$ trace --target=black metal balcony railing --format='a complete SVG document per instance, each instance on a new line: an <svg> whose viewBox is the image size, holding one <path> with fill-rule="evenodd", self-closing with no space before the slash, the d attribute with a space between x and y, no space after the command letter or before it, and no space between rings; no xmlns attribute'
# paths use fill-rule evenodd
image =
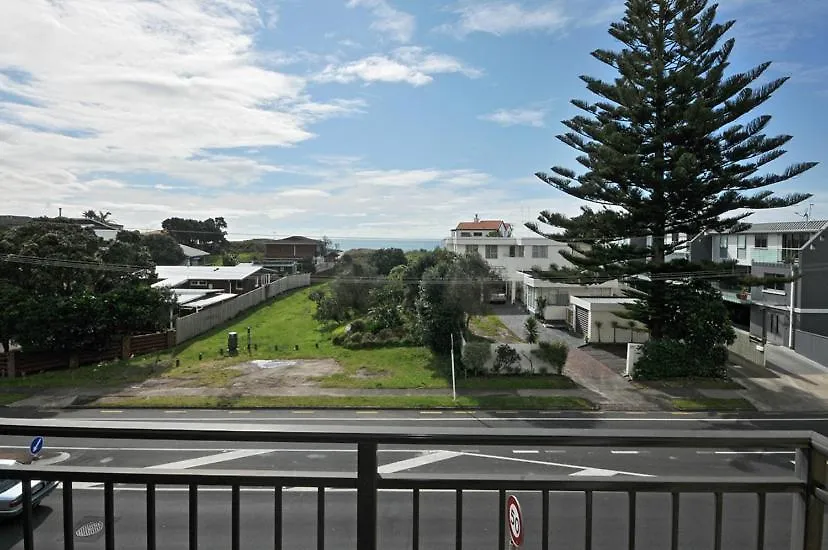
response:
<svg viewBox="0 0 828 550"><path fill-rule="evenodd" d="M382 490L401 489L411 492L411 548L419 549L421 530L421 492L449 489L455 493L455 531L448 536L459 550L463 544L464 491L490 491L499 498L499 526L491 547L506 548L505 508L506 491L525 491L541 494L540 548L550 548L550 495L563 491L584 493L584 547L591 550L595 531L593 498L596 493L619 493L627 495L626 540L613 546L636 549L637 497L640 493L670 494L670 548L678 549L681 496L690 493L706 493L714 496L712 549L723 548L723 497L732 493L757 494L755 543L758 550L766 547L767 496L782 493L793 496L790 548L794 550L822 548L825 507L828 497L825 486L828 439L812 432L734 431L708 433L700 431L647 432L643 431L510 429L411 429L247 424L221 425L177 423L32 420L5 419L0 434L11 436L33 436L174 441L355 444L358 463L354 472L285 472L246 470L165 470L137 468L22 465L0 467L0 478L23 480L22 538L25 550L35 547L31 479L56 480L62 483L63 549L74 549L73 485L84 482L103 483L104 541L106 550L118 548L114 513L116 484L140 484L146 490L146 549L158 548L156 489L161 486L186 486L188 494L189 549L199 547L199 487L222 486L230 489L230 547L235 550L241 545L241 487L268 487L273 489L274 546L283 548L283 489L291 486L317 489L316 548L325 548L326 489L351 489L357 491L356 526L357 547L361 550L378 549L378 495ZM416 447L457 445L643 448L741 449L786 450L796 452L795 474L770 477L751 476L581 477L567 476L379 473L378 446L402 444Z"/></svg>

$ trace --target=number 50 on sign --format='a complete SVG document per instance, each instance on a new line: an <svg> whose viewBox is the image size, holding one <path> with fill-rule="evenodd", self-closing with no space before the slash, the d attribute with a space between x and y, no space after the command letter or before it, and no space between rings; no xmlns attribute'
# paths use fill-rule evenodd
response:
<svg viewBox="0 0 828 550"><path fill-rule="evenodd" d="M510 495L507 500L506 507L506 520L512 547L518 548L523 544L524 536L523 522L521 509L516 496Z"/></svg>

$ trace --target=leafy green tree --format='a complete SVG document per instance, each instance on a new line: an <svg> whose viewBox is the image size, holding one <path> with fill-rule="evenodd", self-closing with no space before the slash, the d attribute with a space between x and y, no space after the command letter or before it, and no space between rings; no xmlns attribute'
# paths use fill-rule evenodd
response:
<svg viewBox="0 0 828 550"><path fill-rule="evenodd" d="M376 270L379 275L387 276L394 267L401 265L406 265L407 259L403 251L398 248L383 248L374 251L371 255L369 260Z"/></svg>
<svg viewBox="0 0 828 550"><path fill-rule="evenodd" d="M119 231L115 240L106 243L101 246L100 256L103 263L149 268L153 267L152 257L139 232L135 231Z"/></svg>
<svg viewBox="0 0 828 550"><path fill-rule="evenodd" d="M89 209L82 214L83 217L92 220L99 221L105 223L110 222L109 217L111 216L111 212L96 211L92 209Z"/></svg>
<svg viewBox="0 0 828 550"><path fill-rule="evenodd" d="M217 253L223 251L227 245L226 232L227 224L223 217L209 218L205 220L185 219L174 217L162 221L162 227L179 243L203 249L209 252Z"/></svg>
<svg viewBox="0 0 828 550"><path fill-rule="evenodd" d="M471 374L476 375L483 373L484 367L492 357L491 346L488 342L469 342L463 347L462 354L462 362L465 375Z"/></svg>
<svg viewBox="0 0 828 550"><path fill-rule="evenodd" d="M727 74L735 40L723 38L735 22L716 23L716 5L708 6L706 0L627 0L624 19L611 25L609 32L621 45L620 51L596 50L591 55L618 74L611 82L583 75L587 89L600 98L595 103L573 99L572 104L584 113L564 122L570 131L557 138L578 152L577 162L586 170L580 175L568 168L555 166L550 174L539 172L536 177L560 191L599 207L582 207L580 215L573 217L547 211L540 213L539 222L563 230L546 232L536 224L526 225L544 236L568 243L571 250L562 254L586 277L613 278L645 273L658 274L637 283L636 297L647 306L635 310L636 318L648 327L653 339L663 338L669 331L668 282L676 270L664 259L687 240L665 242L664 235L681 234L693 237L705 230L722 231L740 230L746 226L744 220L752 211L792 206L810 197L807 193L775 196L767 187L787 181L814 167L813 162L795 164L775 174L766 167L785 153L783 147L792 137L788 135L769 136L765 133L771 118L767 114L745 119L785 83L786 77L755 85L771 64L766 62L744 73ZM650 237L653 243L646 246L628 244L623 240Z"/></svg>
<svg viewBox="0 0 828 550"><path fill-rule="evenodd" d="M153 263L164 266L180 265L187 258L179 245L171 236L161 233L143 235L142 239L151 256Z"/></svg>

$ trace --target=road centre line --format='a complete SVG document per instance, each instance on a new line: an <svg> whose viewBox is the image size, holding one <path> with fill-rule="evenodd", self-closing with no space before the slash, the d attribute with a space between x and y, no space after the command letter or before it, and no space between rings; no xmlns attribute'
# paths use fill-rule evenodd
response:
<svg viewBox="0 0 828 550"><path fill-rule="evenodd" d="M536 454L540 452L537 450L516 450L518 449L511 451L515 454Z"/></svg>
<svg viewBox="0 0 828 550"><path fill-rule="evenodd" d="M513 457L505 456L493 455L478 453L463 453L464 455L508 461L512 461L532 464L553 466L581 470L588 470L596 472L613 472L609 475L621 474L639 477L655 477L651 475L624 471L612 470L608 470L577 465L551 462ZM585 474L588 475L606 475L604 474Z"/></svg>
<svg viewBox="0 0 828 550"><path fill-rule="evenodd" d="M611 454L629 454L631 455L635 454L639 454L639 451L635 450L611 450Z"/></svg>

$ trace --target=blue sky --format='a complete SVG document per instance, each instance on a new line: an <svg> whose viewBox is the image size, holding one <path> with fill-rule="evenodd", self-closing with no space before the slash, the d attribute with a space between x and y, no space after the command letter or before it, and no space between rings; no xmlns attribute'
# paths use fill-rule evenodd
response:
<svg viewBox="0 0 828 550"><path fill-rule="evenodd" d="M438 238L475 214L520 223L534 218L542 208L576 214L579 203L536 180L531 174L557 164L575 167L574 154L554 137L564 129L560 121L575 114L570 98L590 98L577 75L611 76L588 52L615 46L606 30L623 12L622 0L524 0L439 2L427 0L64 0L6 0L0 31L0 188L4 214L77 214L88 208L111 211L116 219L130 228L157 228L163 218L225 216L235 238L291 235L384 238ZM720 18L736 18L733 70L744 70L766 59L775 62L767 76L790 75L791 79L762 110L774 116L769 132L795 135L778 167L797 161L824 161L823 133L828 117L820 107L828 96L825 26L828 3L814 0L722 0ZM828 218L823 166L774 190L813 192L813 217ZM804 207L756 213L754 220L795 219Z"/></svg>

